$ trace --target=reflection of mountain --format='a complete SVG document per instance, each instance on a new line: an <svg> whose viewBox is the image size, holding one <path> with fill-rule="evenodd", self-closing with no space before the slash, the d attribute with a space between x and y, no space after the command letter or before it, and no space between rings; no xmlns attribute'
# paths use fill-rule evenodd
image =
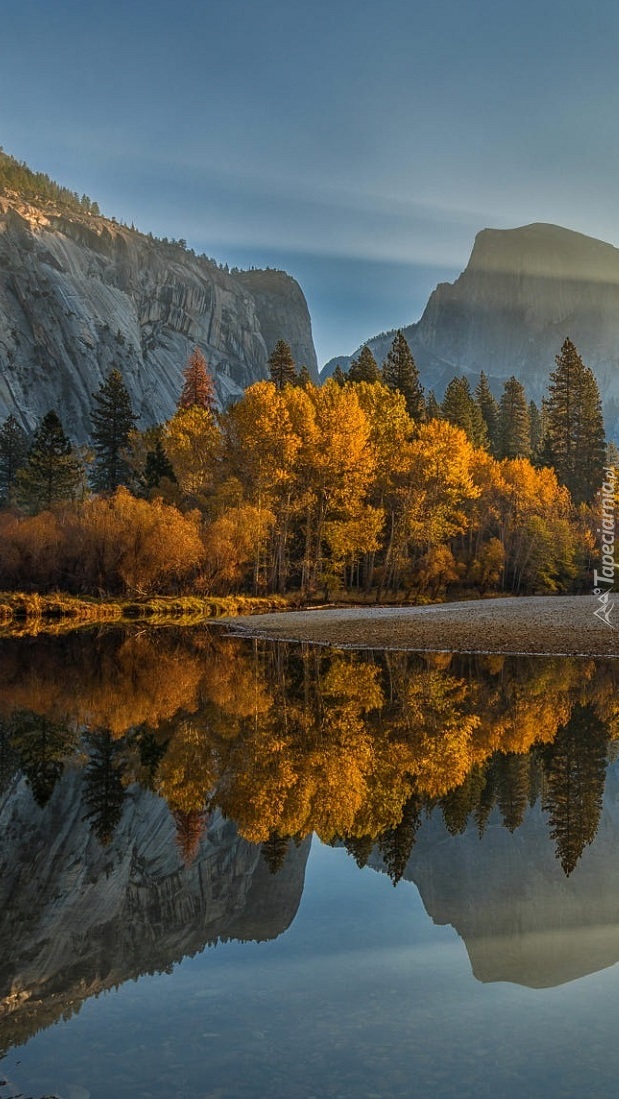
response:
<svg viewBox="0 0 619 1099"><path fill-rule="evenodd" d="M290 849L279 875L271 876L258 848L239 837L233 824L215 812L192 865L184 866L175 839L175 827L165 803L146 791L130 788L121 822L109 847L100 847L85 820L82 798L83 774L72 771L59 782L47 806L40 810L22 779L0 801L0 1032L3 1047L23 1041L42 1027L77 1009L86 998L144 973L161 970L219 940L267 940L280 935L293 920L300 901L310 840Z"/></svg>
<svg viewBox="0 0 619 1099"><path fill-rule="evenodd" d="M513 835L502 826L496 809L481 842L473 823L460 835L450 837L438 812L422 824L405 876L418 886L427 911L437 924L452 924L466 944L474 974L481 982L508 981L531 987L552 987L615 964L619 959L619 864L616 853L619 847L619 764L609 767L599 831L592 845L586 848L572 875L567 878L555 855L553 842L548 837L548 821L537 804Z"/></svg>

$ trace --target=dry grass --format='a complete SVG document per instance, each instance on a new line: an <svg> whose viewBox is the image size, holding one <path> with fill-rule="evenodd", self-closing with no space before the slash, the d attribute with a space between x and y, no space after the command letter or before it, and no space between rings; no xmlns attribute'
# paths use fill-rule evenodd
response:
<svg viewBox="0 0 619 1099"><path fill-rule="evenodd" d="M160 596L130 600L99 600L92 598L78 598L62 593L43 595L36 593L0 593L0 626L4 635L12 635L62 631L98 622L147 620L153 624L160 622L173 622L183 625L195 625L207 619L282 611L291 607L291 601L276 595L268 598L240 596L218 597L176 596Z"/></svg>

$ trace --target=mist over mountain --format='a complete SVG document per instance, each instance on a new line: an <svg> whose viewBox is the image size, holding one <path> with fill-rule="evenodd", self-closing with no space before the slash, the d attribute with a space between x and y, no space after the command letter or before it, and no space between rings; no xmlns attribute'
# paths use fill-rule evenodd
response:
<svg viewBox="0 0 619 1099"><path fill-rule="evenodd" d="M485 229L477 235L467 267L454 283L440 283L430 297L420 321L403 329L417 362L424 386L441 396L448 381L455 375L470 375L473 384L483 369L498 394L505 380L513 374L524 383L531 397L538 400L546 388L548 377L566 335L572 339L585 363L594 370L606 410L607 426L611 429L619 411L619 250L609 244L554 225L534 224L510 230ZM367 341L379 363L384 359L395 333L389 331ZM345 368L351 359L346 356L334 359L323 368L323 378L331 373L338 362Z"/></svg>
<svg viewBox="0 0 619 1099"><path fill-rule="evenodd" d="M182 387L182 371L195 344L200 346L214 371L219 402L224 405L248 385L268 376L267 359L278 339L286 339L297 362L318 377L309 313L303 292L292 276L280 271L231 272L187 250L185 243L153 239L75 203L58 202L56 196L23 194L4 185L0 175L0 420L12 412L26 430L51 408L57 409L71 438L82 443L89 437L91 398L114 365L121 370L141 427L170 418ZM25 171L27 181L39 178Z"/></svg>

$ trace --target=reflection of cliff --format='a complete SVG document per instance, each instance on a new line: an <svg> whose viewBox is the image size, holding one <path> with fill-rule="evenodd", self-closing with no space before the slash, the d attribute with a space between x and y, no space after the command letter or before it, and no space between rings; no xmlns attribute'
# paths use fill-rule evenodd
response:
<svg viewBox="0 0 619 1099"><path fill-rule="evenodd" d="M506 981L537 988L555 986L615 964L619 959L619 863L616 854L619 844L619 764L609 767L599 831L591 846L586 848L571 876L567 877L555 856L554 845L548 834L548 822L538 805L527 814L521 826L512 834L502 826L496 809L481 842L474 822L460 835L450 837L438 812L421 825L413 853L404 876L418 886L427 912L437 924L452 924L465 943L476 978L483 982ZM371 863L379 868L376 856Z"/></svg>
<svg viewBox="0 0 619 1099"><path fill-rule="evenodd" d="M78 1010L82 1000L144 973L161 970L219 940L266 940L280 935L292 922L300 902L310 839L297 848L291 845L280 873L271 876L258 848L239 838L234 825L215 812L192 865L184 866L175 839L175 827L164 801L134 787L128 793L122 818L110 846L102 847L92 836L81 802L83 775L70 770L59 783L43 811L36 804L22 779L0 801L0 942L0 1030L3 1047L20 1042L69 1011Z"/></svg>

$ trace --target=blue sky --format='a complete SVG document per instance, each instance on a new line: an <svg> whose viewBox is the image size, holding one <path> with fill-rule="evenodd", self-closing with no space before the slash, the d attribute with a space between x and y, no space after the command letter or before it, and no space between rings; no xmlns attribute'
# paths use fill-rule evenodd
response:
<svg viewBox="0 0 619 1099"><path fill-rule="evenodd" d="M491 0L335 0L300 3L295 0L129 0L87 4L80 0L2 0L0 46L0 141L7 151L100 203L103 211L161 235L186 238L191 246L230 263L284 266L300 280L310 303L319 360L351 351L372 333L416 320L437 280L454 277L465 266L477 230L549 220L619 244L619 79L618 74L619 6L602 0L591 10L579 0L547 2Z"/></svg>

